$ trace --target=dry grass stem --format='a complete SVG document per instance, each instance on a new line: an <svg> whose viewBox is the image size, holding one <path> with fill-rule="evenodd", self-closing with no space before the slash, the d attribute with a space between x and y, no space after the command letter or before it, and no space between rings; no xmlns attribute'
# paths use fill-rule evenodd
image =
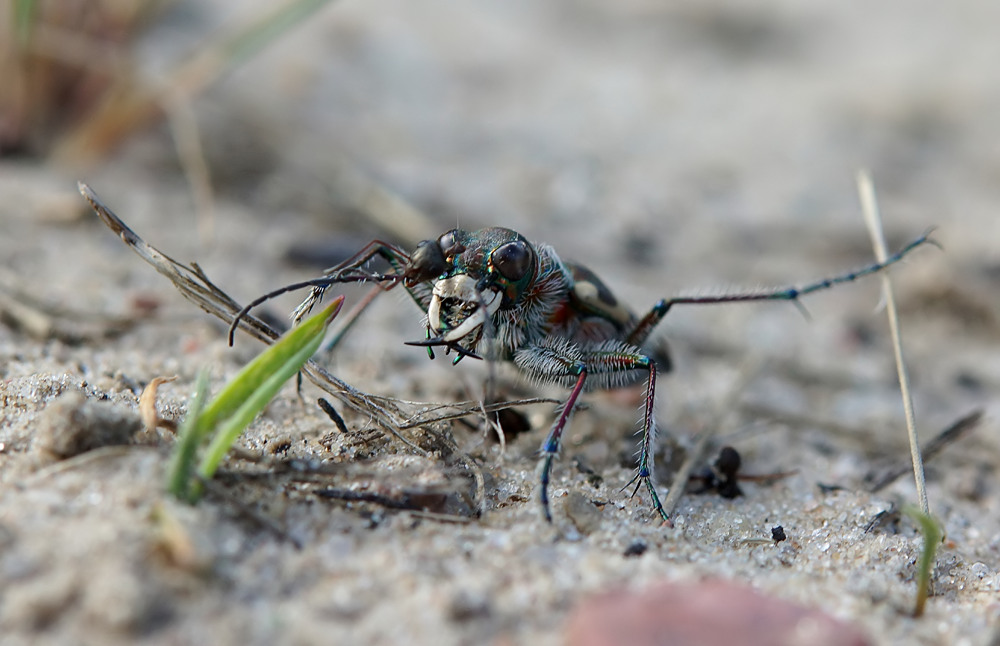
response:
<svg viewBox="0 0 1000 646"><path fill-rule="evenodd" d="M920 449L924 462L928 462L938 455L944 448L962 438L979 424L984 413L983 409L978 409L957 420L944 429ZM881 477L866 488L871 493L877 493L897 480L911 469L910 465L904 462L898 466L891 468Z"/></svg>
<svg viewBox="0 0 1000 646"><path fill-rule="evenodd" d="M485 480L480 468L471 457L459 450L444 422L484 412L489 413L506 407L540 403L552 403L551 399L539 398L497 403L485 406L478 401L443 404L407 401L365 393L340 380L313 360L303 367L303 374L318 387L351 410L370 419L382 433L398 441L412 453L426 457L434 453L440 453L469 472L476 484L475 506L481 512L485 497ZM106 206L89 187L81 183L80 191L104 223L113 231L139 256L172 282L182 295L205 311L228 324L242 307L214 284L197 264L183 265L146 243ZM256 339L271 344L279 334L254 316L245 316L238 326ZM442 414L443 410L453 411Z"/></svg>
<svg viewBox="0 0 1000 646"><path fill-rule="evenodd" d="M905 367L898 314L889 272L882 272L883 288L898 374L911 453L911 459L920 509L926 515L930 514L927 496L923 463L915 427L915 417L911 392ZM858 172L857 181L864 217L872 240L876 258L880 262L884 262L888 256L873 182L869 173L863 170Z"/></svg>

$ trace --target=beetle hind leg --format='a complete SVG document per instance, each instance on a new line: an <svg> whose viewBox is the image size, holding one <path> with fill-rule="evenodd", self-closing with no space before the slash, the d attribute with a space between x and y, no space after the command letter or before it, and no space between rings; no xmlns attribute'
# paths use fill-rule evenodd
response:
<svg viewBox="0 0 1000 646"><path fill-rule="evenodd" d="M655 362L649 361L644 410L644 414L641 424L641 439L639 451L639 462L634 476L621 490L624 491L634 484L635 488L632 493L633 498L638 492L640 487L644 485L651 499L653 507L664 523L671 524L670 518L663 506L655 487L653 467L653 458L656 426L654 419L654 412L655 390L657 370Z"/></svg>
<svg viewBox="0 0 1000 646"><path fill-rule="evenodd" d="M648 375L644 411L641 426L642 435L639 466L635 476L630 484L645 485L655 510L665 523L670 521L655 489L653 469L653 442L655 438L653 418L656 376L656 363L627 344L614 342L604 342L589 348L582 348L568 342L551 339L540 345L521 349L515 356L515 363L531 377L539 381L573 384L570 394L560 409L539 452L540 456L538 471L540 498L545 519L551 523L549 488L552 466L561 446L562 435L579 396L588 384L605 387L623 381L635 370L646 370Z"/></svg>

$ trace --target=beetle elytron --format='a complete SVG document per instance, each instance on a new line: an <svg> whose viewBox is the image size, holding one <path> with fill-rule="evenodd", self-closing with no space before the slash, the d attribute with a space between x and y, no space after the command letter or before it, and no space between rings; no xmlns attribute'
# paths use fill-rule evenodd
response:
<svg viewBox="0 0 1000 646"><path fill-rule="evenodd" d="M533 381L555 383L571 388L540 450L539 474L541 503L546 519L551 521L548 491L552 462L559 452L562 435L581 391L612 388L646 378L646 389L638 467L632 482L646 489L659 516L669 522L654 485L652 457L655 425L653 415L657 368L653 353L643 349L653 329L674 305L761 301L797 301L800 297L883 270L925 243L932 242L926 233L881 263L799 287L711 296L683 297L661 300L640 318L621 305L594 274L578 264L563 262L550 245L529 243L523 236L510 229L495 227L472 232L454 229L433 240L421 241L413 252L375 240L350 259L325 271L322 277L290 285L256 299L238 314L230 329L230 344L238 321L255 306L276 295L310 286L313 290L295 313L301 319L332 284L373 281L387 290L401 284L426 314L424 339L408 344L426 347L432 359L435 346L456 353L454 364L466 356L511 361ZM382 274L364 268L376 256L388 262L393 271Z"/></svg>

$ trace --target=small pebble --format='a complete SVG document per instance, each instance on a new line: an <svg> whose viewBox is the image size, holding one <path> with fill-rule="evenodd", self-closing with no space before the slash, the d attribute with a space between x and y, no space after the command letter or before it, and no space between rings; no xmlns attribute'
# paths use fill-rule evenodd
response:
<svg viewBox="0 0 1000 646"><path fill-rule="evenodd" d="M624 556L628 557L639 556L643 554L647 551L648 547L647 543L641 539L637 539L630 544L624 551Z"/></svg>

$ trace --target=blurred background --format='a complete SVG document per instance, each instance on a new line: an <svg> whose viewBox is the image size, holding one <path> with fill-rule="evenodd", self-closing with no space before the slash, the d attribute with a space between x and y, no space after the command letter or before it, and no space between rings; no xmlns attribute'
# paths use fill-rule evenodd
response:
<svg viewBox="0 0 1000 646"><path fill-rule="evenodd" d="M408 247L453 227L508 226L593 269L637 313L670 294L802 283L870 263L873 255L859 206L854 175L864 167L874 176L890 248L899 247L932 227L943 249L924 248L893 270L921 433L933 434L975 406L993 412L969 444L931 476L932 500L943 501L950 536L995 570L1000 530L991 514L998 446L996 394L1000 383L1000 69L1000 3L991 0L847 2L704 0L371 0L367 1L7 0L0 6L0 379L18 390L0 421L0 464L33 433L29 417L45 407L30 380L48 375L132 400L152 376L180 374L163 399L178 412L201 365L232 373L260 348L244 337L228 350L223 326L198 312L106 230L76 193L76 180L85 180L143 239L182 262L197 261L220 287L242 302L284 284L311 277L378 237ZM858 482L874 458L906 454L900 400L877 279L808 298L809 319L784 304L677 309L664 323L677 368L660 386L660 428L683 444L712 417L748 357L768 361L741 404L744 418L785 419L740 448L752 472L804 469L800 491L812 493L816 478ZM359 388L406 398L453 402L482 392L483 368L464 361L458 370L401 343L422 337L421 313L399 293L382 298L331 359L333 372ZM594 397L600 404L575 419L566 454L583 451L599 473L629 479L617 457L635 423L633 405ZM523 497L494 512L535 541L538 518L531 497L537 434L515 444L494 478ZM566 581L545 603L500 600L497 616L530 636L551 629L577 592ZM306 418L301 437L314 438L329 420L286 401L285 416L264 431ZM655 552L662 537L637 515L608 542L644 530ZM298 301L291 294L260 309L280 322ZM406 605L407 589L387 583L369 595ZM964 614L942 612L955 636L976 627ZM843 580L830 596L809 588L812 599L856 597ZM58 535L43 513L32 526L36 536ZM708 547L731 531L704 530ZM606 571L590 579L594 588L616 577ZM439 611L427 633L453 619ZM391 623L371 617L372 635ZM583 479L564 459L561 473Z"/></svg>
<svg viewBox="0 0 1000 646"><path fill-rule="evenodd" d="M563 257L588 264L638 312L664 296L697 289L799 283L870 262L871 253L856 197L855 172L868 167L876 180L890 246L898 246L933 226L946 252L927 251L895 273L904 289L902 306L924 322L915 350L939 351L945 338L969 359L945 372L943 380L997 378L996 360L958 342L995 340L1000 221L995 214L1000 187L1000 81L997 77L999 6L991 2L887 2L862 9L845 3L596 1L424 2L129 2L125 1L11 2L3 12L0 99L0 222L5 266L25 281L22 287L64 300L87 288L87 299L113 300L118 290L99 289L129 265L92 266L126 254L97 225L75 193L74 180L85 179L152 244L199 260L241 301L334 264L377 236L408 247L448 229L503 225L555 246ZM825 364L845 342L843 316L852 311L869 318L878 298L875 284L811 299L814 321L807 327L790 307L717 308L671 313L671 328L718 345L792 357L816 355ZM360 334L362 353L418 330L409 304L391 299L373 318L398 327ZM866 341L872 320L850 329Z"/></svg>

